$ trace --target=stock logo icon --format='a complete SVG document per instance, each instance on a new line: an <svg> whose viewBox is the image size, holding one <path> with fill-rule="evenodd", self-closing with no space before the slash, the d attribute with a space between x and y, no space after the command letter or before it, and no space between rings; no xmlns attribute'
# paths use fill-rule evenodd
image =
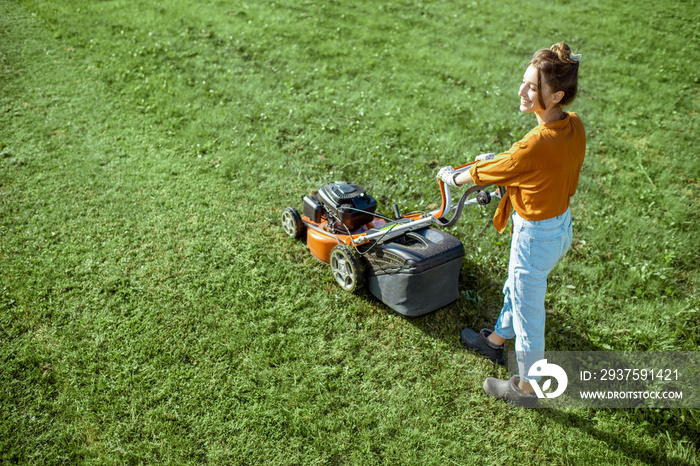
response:
<svg viewBox="0 0 700 466"><path fill-rule="evenodd" d="M528 377L541 377L544 381L541 389L537 381L531 380L530 382L539 399L546 398L555 398L561 395L565 390L568 384L568 378L566 373L559 365L547 363L547 359L542 359L532 364L528 372ZM545 393L551 388L552 382L552 378L556 379L557 383L556 390L550 393ZM550 377L545 380L544 377Z"/></svg>

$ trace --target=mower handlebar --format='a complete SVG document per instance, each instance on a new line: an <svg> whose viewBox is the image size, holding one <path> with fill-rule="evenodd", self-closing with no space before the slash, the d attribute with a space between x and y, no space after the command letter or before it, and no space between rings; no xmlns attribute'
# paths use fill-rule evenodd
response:
<svg viewBox="0 0 700 466"><path fill-rule="evenodd" d="M419 229L433 224L443 228L448 228L454 226L460 218L463 209L465 205L479 204L485 204L490 202L490 198L494 197L501 198L504 193L503 188L499 186L492 192L484 191L484 188L492 185L474 185L466 190L456 205L451 205L451 194L449 185L445 184L442 180L438 180L442 200L441 207L422 218L405 223L392 226L389 237L388 232L380 231L363 234L353 238L352 243L357 246L368 242L372 240L384 240L404 232ZM487 200L480 199L476 198L467 200L470 194L481 192L485 192ZM454 169L460 173L469 168L473 162ZM444 216L453 210L456 210L452 218L448 221Z"/></svg>
<svg viewBox="0 0 700 466"><path fill-rule="evenodd" d="M499 187L491 193L486 192L488 201L484 202L478 199L466 200L470 195L476 192L482 191L491 184L483 185L475 185L469 188L461 197L459 201L455 206L451 205L451 197L450 186L438 178L438 183L440 188L441 198L441 205L439 209L430 213L438 222L441 227L451 227L455 225L461 215L464 205L477 203L484 204L490 202L490 198L495 196L500 199L505 191L503 187ZM455 168L456 173L460 173L469 169L475 162L469 163ZM443 217L452 210L456 209L455 215L448 221Z"/></svg>
<svg viewBox="0 0 700 466"><path fill-rule="evenodd" d="M438 179L438 183L440 188L441 198L441 208L431 213L435 217L439 219L443 217L447 213L451 210L451 196L450 189L449 185L445 184L442 180ZM471 162L469 163L455 168L455 173L461 173L469 169L469 167L476 162Z"/></svg>

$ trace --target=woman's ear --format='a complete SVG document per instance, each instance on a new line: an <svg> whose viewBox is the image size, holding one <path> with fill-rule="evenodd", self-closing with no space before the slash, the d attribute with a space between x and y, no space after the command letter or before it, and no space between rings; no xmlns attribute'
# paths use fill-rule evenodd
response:
<svg viewBox="0 0 700 466"><path fill-rule="evenodd" d="M565 94L565 92L563 91L556 91L552 96L552 102L556 104L558 104L563 98Z"/></svg>

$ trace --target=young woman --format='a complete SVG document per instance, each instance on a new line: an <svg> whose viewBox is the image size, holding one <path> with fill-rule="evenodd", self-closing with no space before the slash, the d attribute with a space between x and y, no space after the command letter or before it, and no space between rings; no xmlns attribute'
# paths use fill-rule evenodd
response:
<svg viewBox="0 0 700 466"><path fill-rule="evenodd" d="M573 55L568 45L561 42L549 48L537 51L529 62L519 90L521 113L535 113L538 125L507 151L499 155L487 154L480 156L469 170L457 173L452 167L443 167L437 176L449 185L460 186L470 183L506 186L508 190L501 200L494 218L494 226L502 233L513 209L513 231L507 280L503 288L504 303L493 331L482 329L478 334L470 329L461 330L460 339L469 349L482 353L495 362L504 363L503 350L505 341L514 337L519 374L506 381L487 377L483 385L486 393L522 406L536 406L537 398L530 382L540 380L532 364L544 357L545 295L548 274L570 247L572 238L572 223L569 207L570 198L576 190L585 152L586 138L582 123L577 114L565 112L562 107L571 103L576 96L580 55Z"/></svg>

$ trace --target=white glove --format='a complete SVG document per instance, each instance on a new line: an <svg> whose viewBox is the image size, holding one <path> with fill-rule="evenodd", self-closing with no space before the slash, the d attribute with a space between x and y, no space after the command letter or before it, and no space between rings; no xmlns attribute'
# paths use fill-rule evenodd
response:
<svg viewBox="0 0 700 466"><path fill-rule="evenodd" d="M486 154L481 154L476 157L475 160L475 161L479 161L492 160L495 156L495 154L493 153L484 153Z"/></svg>
<svg viewBox="0 0 700 466"><path fill-rule="evenodd" d="M457 173L454 168L450 166L447 166L440 169L436 177L441 180L450 186L457 187L457 185L454 179Z"/></svg>

